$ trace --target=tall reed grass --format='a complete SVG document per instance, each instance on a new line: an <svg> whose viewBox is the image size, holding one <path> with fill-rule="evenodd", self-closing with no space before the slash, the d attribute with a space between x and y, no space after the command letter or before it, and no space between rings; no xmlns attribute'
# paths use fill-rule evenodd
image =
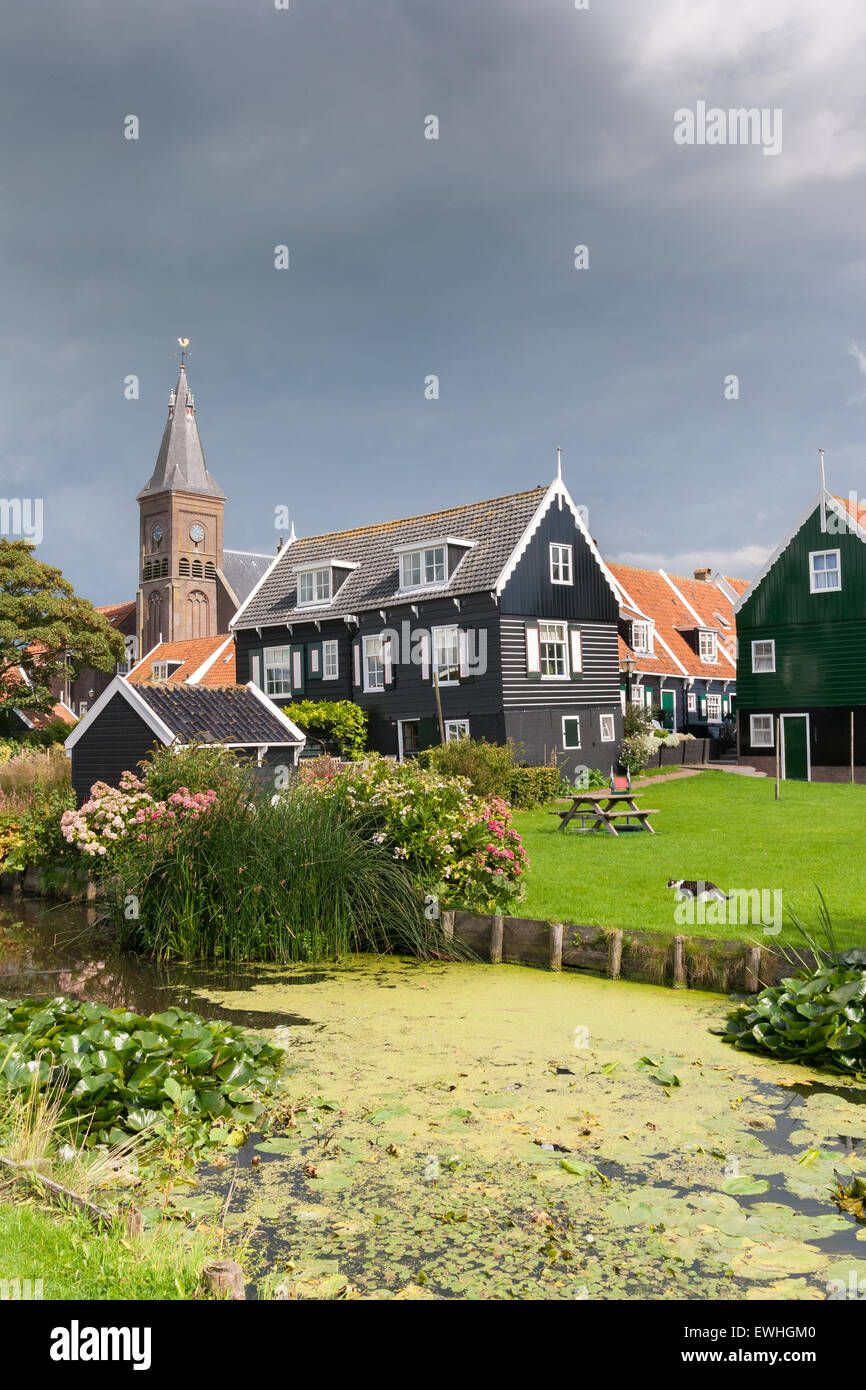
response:
<svg viewBox="0 0 866 1390"><path fill-rule="evenodd" d="M163 960L171 958L269 962L318 961L363 951L408 953L426 957L448 953L438 923L426 921L420 890L402 866L383 847L364 838L340 805L298 784L274 804L264 798L252 802L242 787L223 789L216 804L199 819L179 822L142 839L130 835L119 846L114 863L116 871L107 885L109 913L127 947Z"/></svg>
<svg viewBox="0 0 866 1390"><path fill-rule="evenodd" d="M0 765L0 805L6 804L10 810L29 805L33 798L57 790L64 790L70 787L70 764L62 747L54 746L46 749L24 749Z"/></svg>

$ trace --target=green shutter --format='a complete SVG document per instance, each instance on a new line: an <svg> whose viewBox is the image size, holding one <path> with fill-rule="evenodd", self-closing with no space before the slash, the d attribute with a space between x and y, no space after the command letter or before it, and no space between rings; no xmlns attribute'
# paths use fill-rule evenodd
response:
<svg viewBox="0 0 866 1390"><path fill-rule="evenodd" d="M568 717L563 720L563 730L565 747L571 749L577 749L580 745L579 717Z"/></svg>
<svg viewBox="0 0 866 1390"><path fill-rule="evenodd" d="M253 682L259 689L265 690L265 683L263 661L263 649L257 649L249 651L249 680Z"/></svg>
<svg viewBox="0 0 866 1390"><path fill-rule="evenodd" d="M307 647L307 675L310 680L318 680L322 678L322 642L310 643Z"/></svg>
<svg viewBox="0 0 866 1390"><path fill-rule="evenodd" d="M705 721L707 717L707 701L705 693L699 696L699 715L701 721Z"/></svg>

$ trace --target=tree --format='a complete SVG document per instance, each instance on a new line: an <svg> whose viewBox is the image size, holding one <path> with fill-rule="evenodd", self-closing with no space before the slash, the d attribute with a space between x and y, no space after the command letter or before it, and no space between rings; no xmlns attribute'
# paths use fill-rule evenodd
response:
<svg viewBox="0 0 866 1390"><path fill-rule="evenodd" d="M284 708L284 712L314 741L320 743L324 753L326 749L326 739L331 738L337 742L343 755L349 758L359 758L363 756L366 746L368 713L351 701L306 701L297 701Z"/></svg>
<svg viewBox="0 0 866 1390"><path fill-rule="evenodd" d="M78 596L59 570L35 559L31 542L0 539L0 714L18 706L31 710L48 711L56 701L50 682L75 679L83 668L109 671L125 658L124 639L88 601ZM29 682L25 696L14 668L21 668Z"/></svg>

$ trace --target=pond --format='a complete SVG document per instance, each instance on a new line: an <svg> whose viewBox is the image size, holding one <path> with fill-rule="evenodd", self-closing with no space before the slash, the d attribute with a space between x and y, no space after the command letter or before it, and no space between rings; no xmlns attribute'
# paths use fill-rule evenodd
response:
<svg viewBox="0 0 866 1390"><path fill-rule="evenodd" d="M262 1031L280 1028L287 1044L289 1095L304 1105L283 1131L265 1140L258 1134L224 1166L201 1169L198 1187L175 1199L178 1216L209 1219L228 1205L227 1224L245 1235L261 1295L283 1283L301 1292L352 1290L366 1297L822 1299L866 1275L866 1226L836 1208L831 1195L833 1173L866 1175L866 1089L802 1068L732 1051L707 1029L723 1017L727 1002L716 996L510 966L427 964L396 958L357 958L339 965L232 969L156 965L120 955L95 926L92 910L0 899L0 997L63 993L147 1012L174 1004Z"/></svg>

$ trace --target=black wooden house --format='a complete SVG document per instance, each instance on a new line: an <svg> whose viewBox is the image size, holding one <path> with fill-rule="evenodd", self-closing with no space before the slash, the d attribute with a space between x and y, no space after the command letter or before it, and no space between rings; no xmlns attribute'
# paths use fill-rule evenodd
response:
<svg viewBox="0 0 866 1390"><path fill-rule="evenodd" d="M99 780L115 787L126 770L139 775L139 764L147 759L156 744L166 746L200 741L232 749L240 756L258 765L295 764L306 739L302 732L254 686L213 686L161 683L135 685L118 675L71 733L64 746L71 761L71 781L79 805L89 797L91 786Z"/></svg>
<svg viewBox="0 0 866 1390"><path fill-rule="evenodd" d="M288 542L234 617L238 682L252 681L280 706L301 699L353 700L370 712L370 747L401 759L440 741L434 673L438 681L446 740L465 736L521 744L526 762L543 763L555 755L566 774L583 765L606 769L615 761L622 733L617 644L618 597L615 584L560 476L550 486L416 517Z"/></svg>

